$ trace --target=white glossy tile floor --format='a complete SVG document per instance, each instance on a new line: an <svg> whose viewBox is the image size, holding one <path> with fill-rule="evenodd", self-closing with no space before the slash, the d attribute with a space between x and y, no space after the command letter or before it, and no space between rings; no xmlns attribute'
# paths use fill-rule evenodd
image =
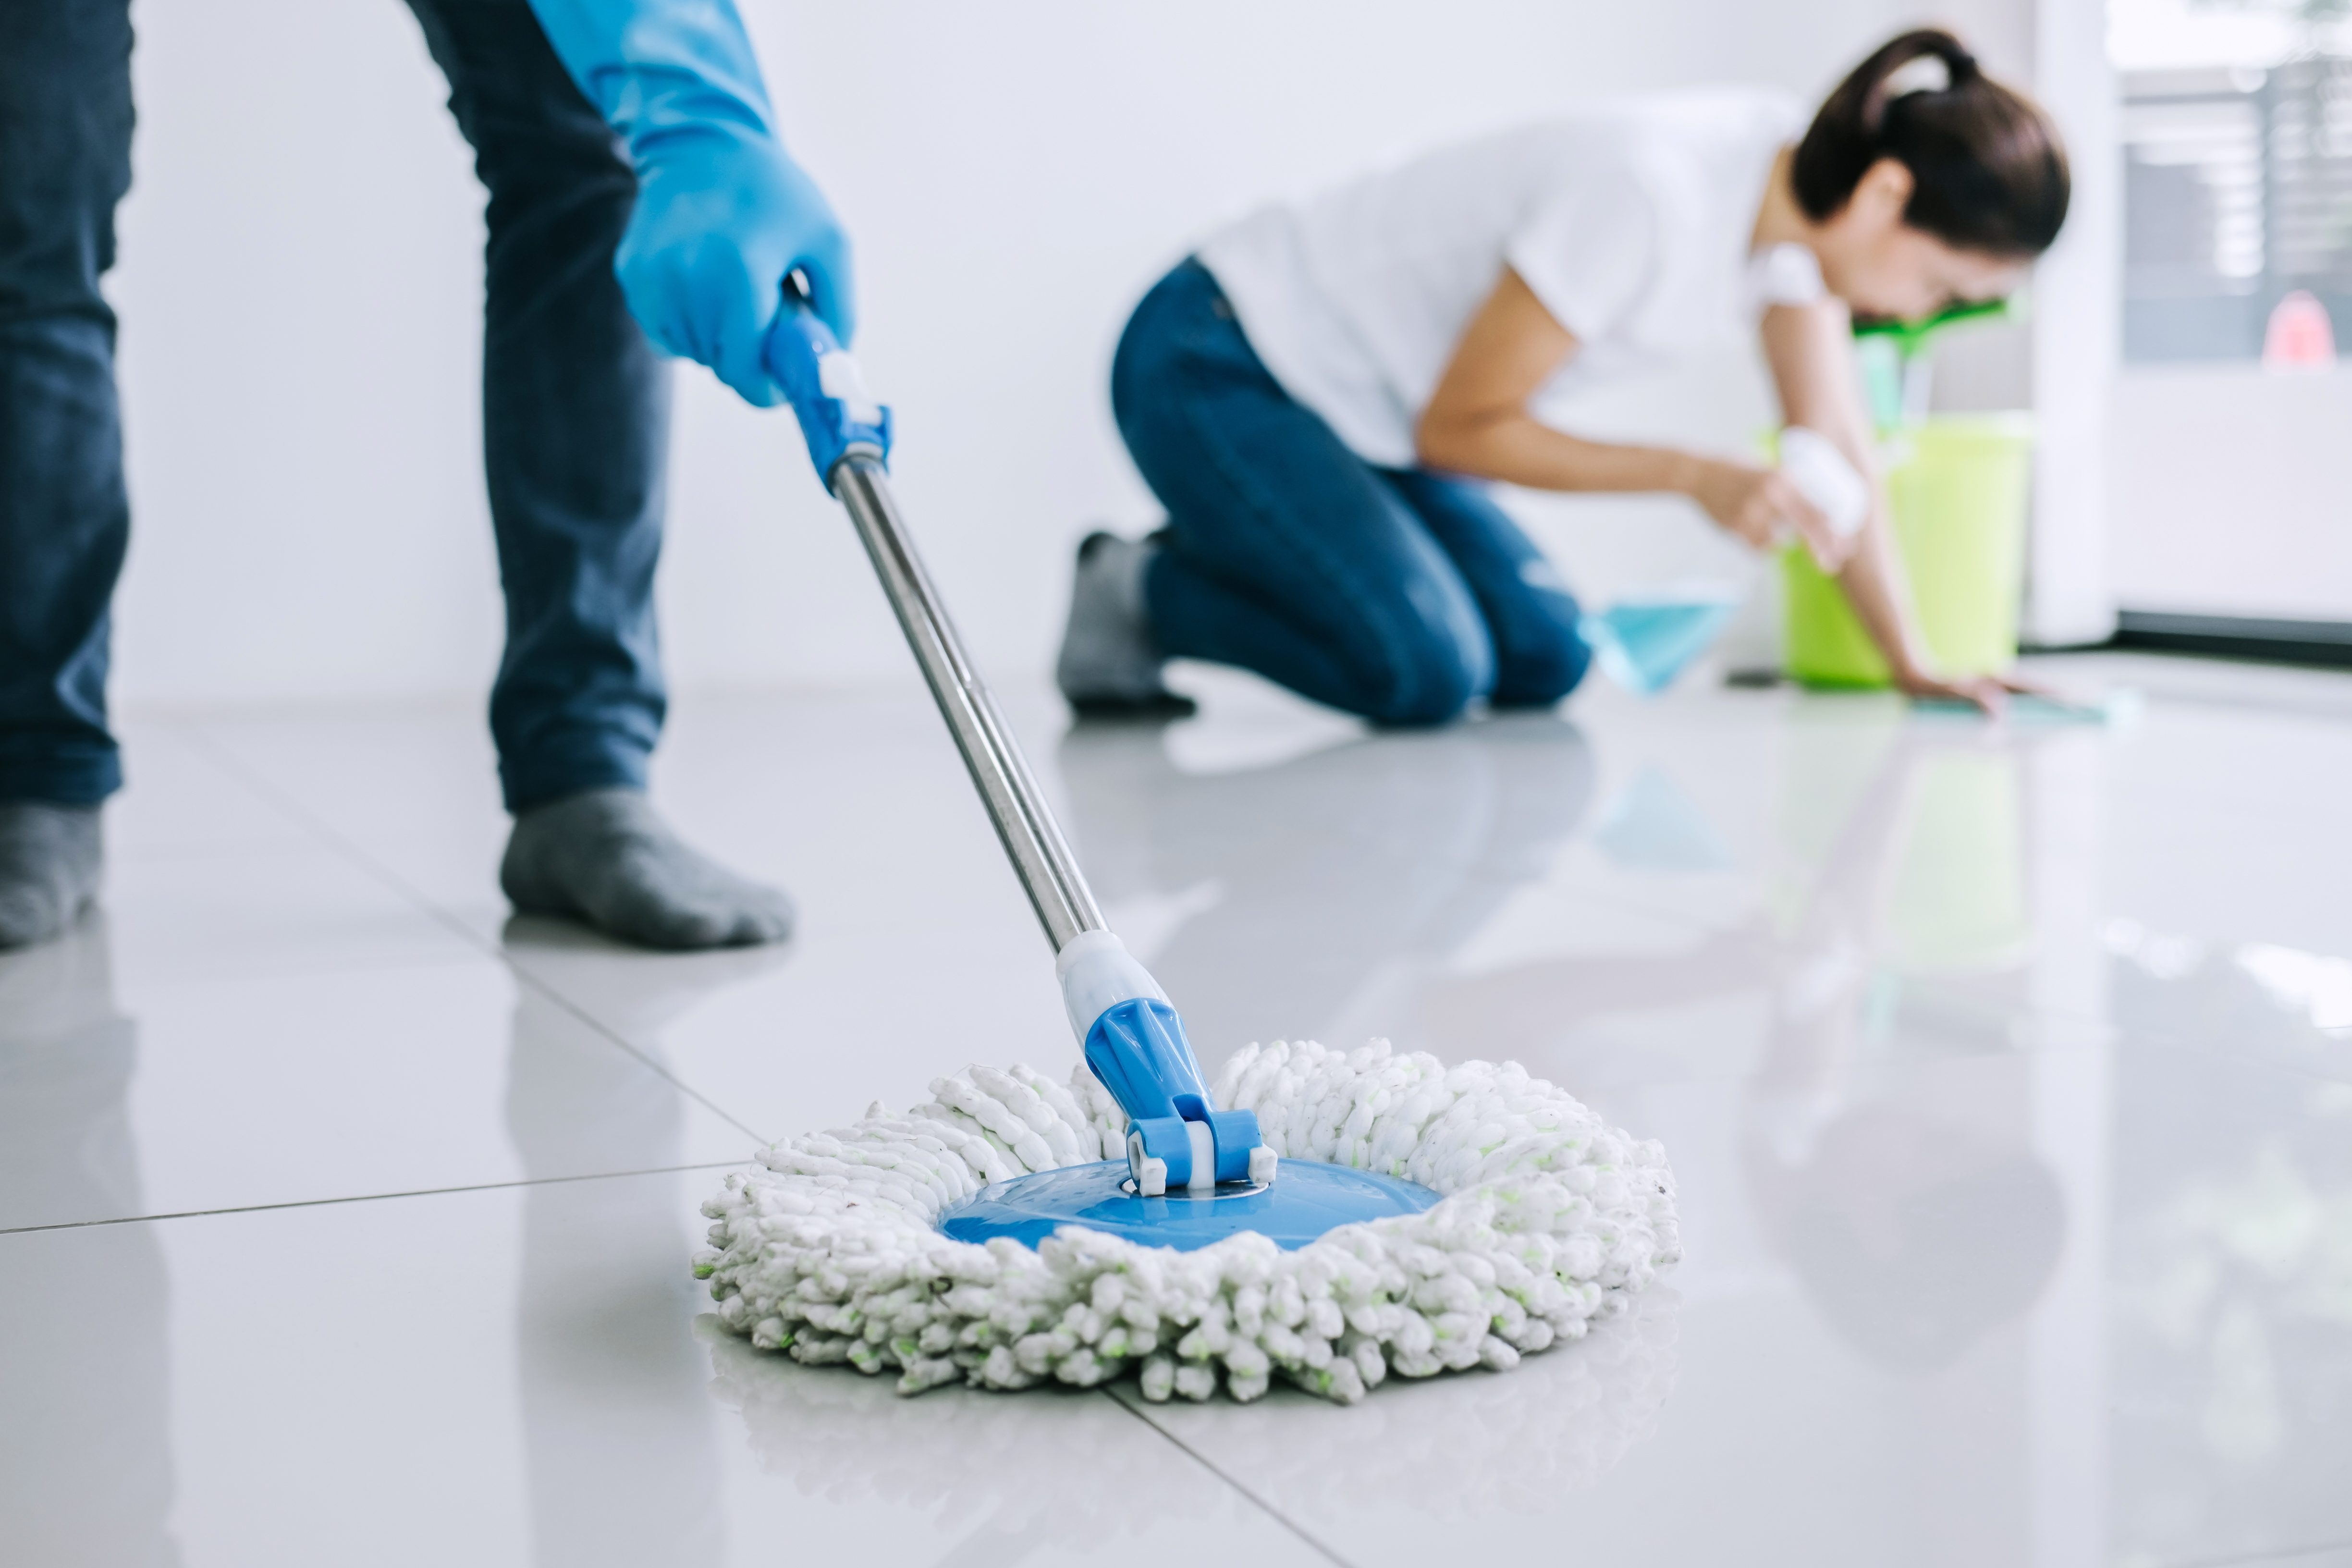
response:
<svg viewBox="0 0 2352 1568"><path fill-rule="evenodd" d="M1694 687L1647 705L1596 689L1562 715L1372 736L1241 681L1205 677L1207 713L1175 728L1069 731L1041 693L1013 707L1109 909L1183 1006L1204 1056L1282 1035L1520 1059L1669 1150L1680 1176L1687 1259L1629 1316L1520 1370L1388 1387L1348 1411L1279 1390L1258 1405L1147 1406L1131 1393L899 1397L845 1369L802 1369L711 1333L688 1267L700 1200L757 1141L843 1121L971 1060L1070 1061L1044 946L919 691L682 701L656 793L693 837L797 893L805 929L775 951L664 958L504 914L492 875L503 829L479 722L462 709L134 721L104 916L51 947L0 957L0 1563L50 1565L934 1563L1428 1563L2345 1568L2352 1542L2352 677L2107 656L2053 661L2058 679L2143 689L2145 710L2119 728L2010 727L1907 716L1891 701Z"/></svg>

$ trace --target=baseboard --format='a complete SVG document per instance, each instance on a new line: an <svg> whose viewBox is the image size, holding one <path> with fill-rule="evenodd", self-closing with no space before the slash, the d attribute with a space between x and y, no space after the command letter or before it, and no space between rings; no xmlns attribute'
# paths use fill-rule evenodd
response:
<svg viewBox="0 0 2352 1568"><path fill-rule="evenodd" d="M2117 628L2108 647L2336 668L2352 668L2352 622L2297 620L2196 615L2126 609L2119 612Z"/></svg>

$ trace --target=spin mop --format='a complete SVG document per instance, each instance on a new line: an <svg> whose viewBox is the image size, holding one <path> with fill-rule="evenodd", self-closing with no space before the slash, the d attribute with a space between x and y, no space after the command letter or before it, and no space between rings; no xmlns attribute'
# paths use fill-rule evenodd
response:
<svg viewBox="0 0 2352 1568"><path fill-rule="evenodd" d="M931 1084L936 1101L898 1117L876 1105L856 1125L775 1145L705 1206L713 1244L696 1257L727 1328L803 1362L897 1369L902 1393L957 1381L1003 1390L1054 1380L1084 1387L1135 1370L1146 1398L1256 1397L1276 1374L1348 1404L1387 1377L1481 1366L1502 1370L1612 1314L1680 1254L1671 1173L1657 1142L1634 1141L1517 1064L1444 1066L1379 1042L1345 1055L1309 1042L1243 1049L1210 1089L1166 994L1111 932L992 699L971 668L892 500L885 473L892 421L826 327L803 308L788 307L766 346L769 370L793 405L821 479L847 510L1057 960L1056 973L1084 1062L1061 1084L1025 1067L975 1067Z"/></svg>

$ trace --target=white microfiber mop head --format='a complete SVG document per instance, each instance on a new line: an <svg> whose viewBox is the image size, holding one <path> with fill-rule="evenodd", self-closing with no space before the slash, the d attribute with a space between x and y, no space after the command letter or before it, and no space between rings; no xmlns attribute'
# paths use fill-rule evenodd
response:
<svg viewBox="0 0 2352 1568"><path fill-rule="evenodd" d="M1467 1063L1449 1069L1426 1054L1399 1055L1384 1040L1345 1054L1311 1043L1246 1047L1227 1064L1213 1089L1219 1106L1256 1110L1266 1143L1282 1155L1373 1169L1430 1186L1444 1199L1428 1212L1342 1227L1294 1252L1251 1233L1186 1253L1067 1226L1034 1251L1006 1238L978 1247L938 1232L937 1215L990 1182L1123 1154L1125 1116L1082 1063L1064 1086L1027 1068L975 1067L931 1084L937 1101L898 1118L877 1106L856 1126L776 1144L704 1206L713 1244L696 1257L727 1328L809 1364L845 1361L870 1373L895 1367L905 1394L955 1381L1009 1390L1053 1379L1084 1387L1137 1370L1146 1398L1258 1397L1276 1373L1318 1394L1352 1404L1392 1372L1413 1377L1482 1365L1500 1371L1612 1313L1680 1255L1672 1175L1659 1144L1631 1140L1566 1093L1513 1064Z"/></svg>

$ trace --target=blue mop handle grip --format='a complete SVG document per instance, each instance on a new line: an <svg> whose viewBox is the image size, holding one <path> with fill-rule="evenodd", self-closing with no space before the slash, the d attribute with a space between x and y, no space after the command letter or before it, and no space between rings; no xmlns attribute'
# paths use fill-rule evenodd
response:
<svg viewBox="0 0 2352 1568"><path fill-rule="evenodd" d="M1181 1116L1185 1100L1207 1106L1210 1093L1178 1014L1168 1002L1155 998L1136 997L1108 1007L1090 1027L1081 1047L1087 1065L1133 1121Z"/></svg>
<svg viewBox="0 0 2352 1568"><path fill-rule="evenodd" d="M1159 984L1109 930L1097 929L1081 932L1062 946L1055 965L1066 1016L1089 1067L1131 1120L1174 1116L1179 1095L1206 1100L1208 1089L1178 1015Z"/></svg>
<svg viewBox="0 0 2352 1568"><path fill-rule="evenodd" d="M1252 1159L1264 1142L1255 1111L1216 1110L1176 1010L1163 999L1139 996L1113 1005L1094 1022L1084 1041L1084 1059L1129 1117L1130 1166L1140 1175L1145 1159L1159 1163L1168 1186L1195 1186L1253 1179ZM1271 1162L1260 1165L1261 1178L1271 1179Z"/></svg>
<svg viewBox="0 0 2352 1568"><path fill-rule="evenodd" d="M1063 945L1056 966L1067 1016L1081 1042L1085 1062L1129 1117L1129 1163L1140 1180L1148 1160L1171 1187L1247 1180L1271 1181L1275 1165L1253 1110L1217 1110L1178 1013L1152 977L1107 929L1084 931Z"/></svg>
<svg viewBox="0 0 2352 1568"><path fill-rule="evenodd" d="M847 457L863 456L887 463L892 437L892 410L877 402L867 390L857 363L808 305L804 293L792 279L785 286L783 307L763 347L763 359L770 375L783 391L797 416L819 479L833 491L836 468Z"/></svg>

